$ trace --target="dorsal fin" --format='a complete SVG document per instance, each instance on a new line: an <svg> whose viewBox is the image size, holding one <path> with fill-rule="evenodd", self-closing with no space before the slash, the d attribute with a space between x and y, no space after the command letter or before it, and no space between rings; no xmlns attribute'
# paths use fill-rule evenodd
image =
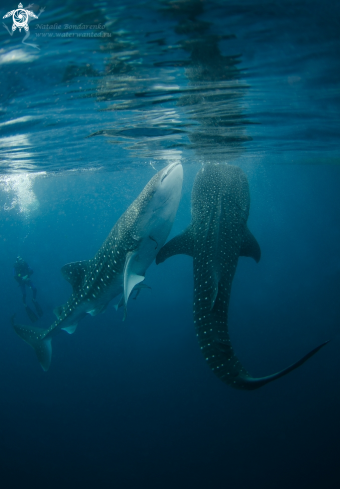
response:
<svg viewBox="0 0 340 489"><path fill-rule="evenodd" d="M243 243L240 252L240 256L244 256L251 257L258 263L261 257L261 250L259 245L256 239L250 231L246 225L246 228Z"/></svg>
<svg viewBox="0 0 340 489"><path fill-rule="evenodd" d="M80 261L78 262L73 262L65 265L61 268L61 272L63 276L72 286L74 292L80 287L83 282L86 273L88 268L88 261Z"/></svg>
<svg viewBox="0 0 340 489"><path fill-rule="evenodd" d="M162 247L156 257L156 264L161 263L171 256L178 254L185 254L193 257L194 249L194 238L192 229L191 225L186 228L186 230L172 239Z"/></svg>

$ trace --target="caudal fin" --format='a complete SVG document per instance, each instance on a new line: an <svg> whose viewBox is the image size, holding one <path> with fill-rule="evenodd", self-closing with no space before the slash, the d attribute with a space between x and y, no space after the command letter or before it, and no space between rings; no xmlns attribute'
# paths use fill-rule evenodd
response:
<svg viewBox="0 0 340 489"><path fill-rule="evenodd" d="M16 316L12 316L11 321L13 328L18 335L19 336L34 349L39 362L44 371L46 371L50 368L52 352L51 338L45 338L45 332L43 329L31 326L19 325L15 323L14 318Z"/></svg>
<svg viewBox="0 0 340 489"><path fill-rule="evenodd" d="M278 372L268 376L257 378L253 378L247 375L242 376L242 375L238 378L236 387L247 390L251 390L256 389L287 374L293 370L299 367L315 354L329 342L328 340L312 350L299 360L293 364L286 368Z"/></svg>

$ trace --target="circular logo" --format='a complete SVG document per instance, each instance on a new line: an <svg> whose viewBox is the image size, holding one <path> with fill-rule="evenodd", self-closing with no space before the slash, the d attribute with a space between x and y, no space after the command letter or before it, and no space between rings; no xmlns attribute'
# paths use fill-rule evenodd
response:
<svg viewBox="0 0 340 489"><path fill-rule="evenodd" d="M14 12L13 17L13 21L16 26L20 28L20 27L24 27L27 23L28 16L26 12L26 10L18 9Z"/></svg>

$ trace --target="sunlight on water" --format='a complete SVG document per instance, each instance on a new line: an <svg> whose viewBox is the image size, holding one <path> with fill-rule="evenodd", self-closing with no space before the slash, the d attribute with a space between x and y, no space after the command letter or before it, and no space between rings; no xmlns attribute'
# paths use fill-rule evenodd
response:
<svg viewBox="0 0 340 489"><path fill-rule="evenodd" d="M31 146L29 136L24 134L0 138L0 158L4 164L8 164L12 171L20 171L23 167L27 170L31 169L34 170L33 158L34 154L26 150ZM16 123L18 120L10 121L10 123ZM0 129L4 129L0 125ZM5 125L6 123L2 124Z"/></svg>
<svg viewBox="0 0 340 489"><path fill-rule="evenodd" d="M40 172L35 174L30 174L26 173L17 175L4 176L0 177L0 189L4 192L9 194L8 198L4 205L4 210L7 211L17 208L20 213L27 215L37 210L40 204L33 190L33 184L36 177L47 174L44 172Z"/></svg>
<svg viewBox="0 0 340 489"><path fill-rule="evenodd" d="M5 52L3 48L1 51L0 49L0 66L1 64L16 63L28 63L37 59L37 55L36 55L32 53L28 54L26 50L22 49L15 49Z"/></svg>

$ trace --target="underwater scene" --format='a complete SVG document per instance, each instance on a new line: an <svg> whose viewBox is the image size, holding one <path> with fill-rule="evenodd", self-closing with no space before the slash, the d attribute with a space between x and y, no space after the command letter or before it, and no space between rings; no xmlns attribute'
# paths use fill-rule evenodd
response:
<svg viewBox="0 0 340 489"><path fill-rule="evenodd" d="M340 76L340 3L332 0L121 0L109 1L47 0L42 4L1 1L0 56L0 303L1 311L0 482L1 488L162 488L291 489L340 488Z"/></svg>

